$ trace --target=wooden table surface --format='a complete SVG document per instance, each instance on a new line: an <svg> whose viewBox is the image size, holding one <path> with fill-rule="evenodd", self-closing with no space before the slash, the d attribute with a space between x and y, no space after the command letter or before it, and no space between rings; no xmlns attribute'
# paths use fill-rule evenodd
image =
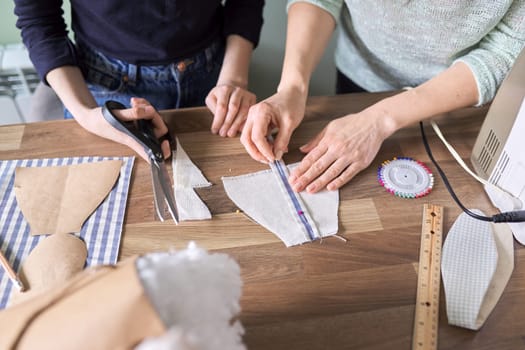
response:
<svg viewBox="0 0 525 350"><path fill-rule="evenodd" d="M444 234L448 231L460 212L447 192L426 154L416 125L398 132L385 141L372 165L340 190L339 234L347 239L347 244L335 238L288 248L275 236L240 213L224 192L221 178L266 169L265 165L251 160L237 138L226 139L210 134L211 114L203 108L184 110L163 112L171 131L176 133L186 152L214 185L197 191L212 212L213 220L184 222L177 226L169 222L154 221L154 209L149 170L146 162L137 158L134 167L125 221L120 257L173 248L184 248L190 240L210 250L230 254L240 265L244 283L240 318L246 330L244 340L249 349L411 349L423 203L444 205ZM515 241L515 269L502 297L480 331L471 331L447 325L443 290L441 286L439 349L525 349L525 250ZM132 151L123 146L90 134L72 121L61 120L31 124L0 127L0 159L59 157L98 155L109 156L133 155ZM309 99L305 120L293 136L285 162L291 163L302 159L298 147L322 129L330 119L360 110L387 95L383 94L356 94L336 97L314 97ZM389 194L377 183L376 172L381 162L396 156L410 157L426 162L435 174L434 190L427 196L419 199L402 199ZM427 128L434 155L448 176L459 197L468 208L480 208L488 213L494 212L481 186L460 169L433 133ZM486 109L462 109L446 120L437 119L445 135L464 159L468 159Z"/></svg>

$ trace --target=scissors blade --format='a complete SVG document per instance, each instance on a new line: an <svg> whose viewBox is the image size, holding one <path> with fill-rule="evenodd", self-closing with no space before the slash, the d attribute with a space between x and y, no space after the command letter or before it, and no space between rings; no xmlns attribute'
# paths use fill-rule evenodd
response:
<svg viewBox="0 0 525 350"><path fill-rule="evenodd" d="M167 169L164 162L159 162L152 160L151 163L151 169L152 181L157 217L162 221L163 221L170 216L177 225L179 220L174 197L173 190Z"/></svg>

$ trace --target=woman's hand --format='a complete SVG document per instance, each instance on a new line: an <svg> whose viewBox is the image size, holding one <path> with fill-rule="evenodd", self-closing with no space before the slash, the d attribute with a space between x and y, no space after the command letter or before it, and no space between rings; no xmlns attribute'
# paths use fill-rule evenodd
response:
<svg viewBox="0 0 525 350"><path fill-rule="evenodd" d="M211 128L212 133L225 137L234 137L241 131L248 114L249 109L256 101L256 96L248 90L233 84L223 84L217 86L211 90L206 99L206 104L214 116Z"/></svg>
<svg viewBox="0 0 525 350"><path fill-rule="evenodd" d="M103 116L101 107L97 107L86 111L87 114L82 116L82 118L77 118L83 127L89 131L100 136L128 146L140 155L144 159L149 162L149 158L141 145L134 139L128 135L118 130L108 123ZM168 129L157 110L146 100L142 98L132 98L130 102L131 108L118 110L120 109L111 110L117 118L126 121L135 121L141 119L151 120L155 136L159 138L169 133ZM168 140L163 140L161 146L165 159L171 157L171 147Z"/></svg>
<svg viewBox="0 0 525 350"><path fill-rule="evenodd" d="M143 98L133 97L130 102L132 108L124 111L129 114L121 116L125 119L130 117L132 118L127 120L148 119L152 121L155 136L159 139L163 138L161 144L161 148L165 159L170 158L172 153L170 142L171 138L169 134L169 131L164 121L158 112L150 103L150 102Z"/></svg>
<svg viewBox="0 0 525 350"><path fill-rule="evenodd" d="M226 39L226 43L225 52L221 69L218 79L216 87L210 91L205 101L207 106L214 116L211 128L212 133L225 137L235 137L242 129L248 113L249 107L256 103L256 96L247 90L248 84L248 77L250 60L253 49L253 44L242 36L235 34L230 34Z"/></svg>
<svg viewBox="0 0 525 350"><path fill-rule="evenodd" d="M305 94L293 89L283 89L267 99L251 107L248 114L248 118L242 131L241 142L253 159L266 163L282 157L282 155L288 151L288 146L292 133L300 123L304 116L306 98ZM273 144L269 141L267 137L270 131L275 128L279 129Z"/></svg>
<svg viewBox="0 0 525 350"><path fill-rule="evenodd" d="M325 188L329 190L336 190L348 182L359 172L369 166L376 155L382 143L387 136L383 119L379 115L366 111L333 120L312 140L299 149L307 154L298 166L292 171L289 180L294 191L299 192L305 190L310 193L314 193Z"/></svg>
<svg viewBox="0 0 525 350"><path fill-rule="evenodd" d="M102 115L102 111L85 83L84 78L79 68L75 66L61 66L50 71L46 77L50 85L55 91L64 105L83 128L92 133L128 146L138 153L141 157L148 161L149 159L141 145L131 137L119 131L109 124ZM114 111L115 115L123 120L128 120L148 119L152 121L155 135L159 138L168 133L168 129L159 113L155 109L148 101L142 98L131 98L130 103L132 108ZM165 159L171 157L171 152L169 141L163 141L161 145Z"/></svg>

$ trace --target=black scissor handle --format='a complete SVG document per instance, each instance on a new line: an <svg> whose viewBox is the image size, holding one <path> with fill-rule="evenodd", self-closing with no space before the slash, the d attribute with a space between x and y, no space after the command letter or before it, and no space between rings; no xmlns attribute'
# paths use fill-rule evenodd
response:
<svg viewBox="0 0 525 350"><path fill-rule="evenodd" d="M119 102L111 100L107 100L102 107L102 113L105 119L114 127L118 130L132 137L142 146L144 150L151 159L159 162L164 160L163 154L159 140L155 137L153 129L153 123L149 120L141 119L135 122L133 121L123 121L113 114L112 110L119 109L126 109L126 106Z"/></svg>

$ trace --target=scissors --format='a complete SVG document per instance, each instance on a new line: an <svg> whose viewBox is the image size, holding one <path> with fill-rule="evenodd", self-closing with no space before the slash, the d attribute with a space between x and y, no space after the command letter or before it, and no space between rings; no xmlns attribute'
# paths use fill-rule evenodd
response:
<svg viewBox="0 0 525 350"><path fill-rule="evenodd" d="M124 105L116 101L109 100L105 102L102 108L102 113L105 119L114 127L118 130L130 136L134 139L141 145L148 156L150 161L153 191L155 200L156 214L160 221L164 221L169 215L177 225L178 221L178 213L176 208L173 190L169 175L165 163L163 153L161 147L161 141L154 135L152 122L150 120L140 119L136 121L125 121L121 120L114 115L112 110L119 109L127 109ZM169 140L169 131L167 135Z"/></svg>

